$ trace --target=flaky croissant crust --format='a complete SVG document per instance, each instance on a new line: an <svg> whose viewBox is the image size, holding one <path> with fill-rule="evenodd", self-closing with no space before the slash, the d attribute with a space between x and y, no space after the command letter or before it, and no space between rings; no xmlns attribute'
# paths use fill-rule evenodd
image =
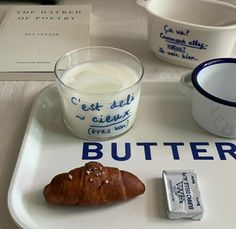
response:
<svg viewBox="0 0 236 229"><path fill-rule="evenodd" d="M90 162L85 164L85 166L71 170L70 172L57 175L52 180L44 189L43 193L47 202L54 204L79 205L85 206L107 204L113 203L126 200L134 197L144 193L145 189L144 185L134 174L111 167L104 167L101 163L95 162Z"/></svg>

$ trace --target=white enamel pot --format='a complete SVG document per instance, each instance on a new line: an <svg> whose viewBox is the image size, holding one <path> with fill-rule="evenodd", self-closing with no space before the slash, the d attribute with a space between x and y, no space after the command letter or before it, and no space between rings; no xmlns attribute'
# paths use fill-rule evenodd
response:
<svg viewBox="0 0 236 229"><path fill-rule="evenodd" d="M148 40L150 49L152 50L159 59L166 61L170 63L192 68L209 59L224 57L230 57L236 40L236 6L228 3L209 0L137 0L137 4L145 8L148 13Z"/></svg>
<svg viewBox="0 0 236 229"><path fill-rule="evenodd" d="M236 58L219 58L206 61L197 66L193 71L193 72L185 75L181 78L180 83L181 90L192 99L192 116L199 126L213 134L224 137L231 138L236 138Z"/></svg>

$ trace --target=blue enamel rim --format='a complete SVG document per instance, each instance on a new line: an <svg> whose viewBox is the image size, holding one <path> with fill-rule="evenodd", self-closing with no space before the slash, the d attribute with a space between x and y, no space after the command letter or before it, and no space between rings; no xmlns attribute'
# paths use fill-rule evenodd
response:
<svg viewBox="0 0 236 229"><path fill-rule="evenodd" d="M213 95L206 91L199 85L198 80L198 76L201 71L206 67L218 64L228 63L232 63L236 64L236 58L218 58L216 59L212 59L204 62L199 65L193 70L192 75L192 82L197 91L207 98L218 103L229 106L234 107L236 107L236 102L234 102L222 99ZM235 74L236 76L236 71ZM236 91L236 88L235 89Z"/></svg>

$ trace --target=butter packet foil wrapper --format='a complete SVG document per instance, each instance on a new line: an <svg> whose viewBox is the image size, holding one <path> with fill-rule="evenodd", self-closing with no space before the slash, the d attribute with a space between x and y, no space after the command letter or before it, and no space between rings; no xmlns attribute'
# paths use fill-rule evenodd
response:
<svg viewBox="0 0 236 229"><path fill-rule="evenodd" d="M166 193L167 201L167 215L169 219L177 219L186 218L196 220L202 219L204 210L203 208L202 201L198 184L197 175L191 170L168 171L164 170L162 174Z"/></svg>

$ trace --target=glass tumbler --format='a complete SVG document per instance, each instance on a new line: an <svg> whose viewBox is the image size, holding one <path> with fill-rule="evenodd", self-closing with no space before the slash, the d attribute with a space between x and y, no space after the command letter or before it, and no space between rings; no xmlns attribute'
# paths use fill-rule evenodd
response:
<svg viewBox="0 0 236 229"><path fill-rule="evenodd" d="M95 140L107 140L118 136L128 131L134 124L140 96L142 80L144 72L143 66L139 59L130 53L120 49L109 47L98 46L94 47L88 47L72 51L66 54L59 59L55 65L55 74L63 115L64 123L72 133L82 139Z"/></svg>

